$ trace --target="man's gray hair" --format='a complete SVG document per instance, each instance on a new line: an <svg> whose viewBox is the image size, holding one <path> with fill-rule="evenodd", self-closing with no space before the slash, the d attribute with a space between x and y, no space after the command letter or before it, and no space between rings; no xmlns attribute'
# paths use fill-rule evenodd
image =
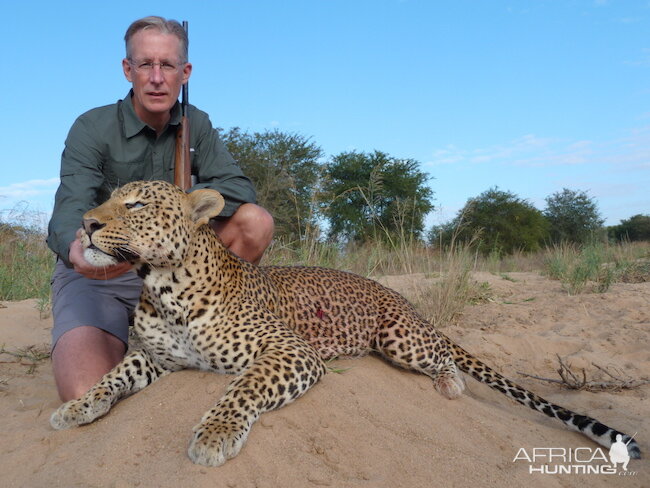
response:
<svg viewBox="0 0 650 488"><path fill-rule="evenodd" d="M177 20L168 20L158 16L150 16L134 21L128 28L124 37L126 48L126 57L131 60L131 49L130 42L134 34L140 31L152 29L158 31L163 34L171 34L176 36L180 42L180 62L184 63L188 61L188 37L182 25Z"/></svg>

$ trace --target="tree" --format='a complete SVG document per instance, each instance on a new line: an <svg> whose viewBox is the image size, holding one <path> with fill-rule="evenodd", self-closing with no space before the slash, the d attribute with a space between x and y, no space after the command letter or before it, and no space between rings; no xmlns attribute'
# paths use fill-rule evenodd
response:
<svg viewBox="0 0 650 488"><path fill-rule="evenodd" d="M428 175L420 170L418 162L412 159L399 159L382 152L364 153L354 151L342 153L332 158L326 166L325 171L324 189L326 197L323 207L323 213L329 222L330 236L363 242L368 240L398 235L419 238L424 228L424 216L434 208L431 202L433 191L426 184L429 179Z"/></svg>
<svg viewBox="0 0 650 488"><path fill-rule="evenodd" d="M598 210L597 202L584 191L576 191L564 188L561 192L557 192L546 198L547 206L544 213L550 224L550 235L552 242L570 242L582 244L594 238L595 233L601 229L604 222Z"/></svg>
<svg viewBox="0 0 650 488"><path fill-rule="evenodd" d="M435 247L442 246L440 247L445 247L451 244L455 236L457 236L457 228L459 224L458 219L456 218L438 225L433 225L427 234L427 242Z"/></svg>
<svg viewBox="0 0 650 488"><path fill-rule="evenodd" d="M618 241L650 241L650 215L637 214L627 219L621 220L621 224L614 226L608 228L608 233L610 237Z"/></svg>
<svg viewBox="0 0 650 488"><path fill-rule="evenodd" d="M303 237L309 227L315 225L317 208L316 197L318 191L321 172L319 160L323 154L322 149L303 135L284 133L278 130L250 133L242 131L238 128L233 128L222 134L226 147L239 163L243 171L252 181L256 189L259 204L267 209L274 216L276 235L291 241Z"/></svg>
<svg viewBox="0 0 650 488"><path fill-rule="evenodd" d="M495 187L490 189L474 198L470 198L451 224L446 224L433 231L431 235L436 238L440 238L443 242L448 242L451 232L455 232L456 238L460 241L471 242L475 240L479 251L485 254L496 252L500 254L509 254L517 250L526 251L537 251L548 237L549 224L540 211L536 209L533 205L510 192L499 190ZM444 235L438 235L441 230Z"/></svg>

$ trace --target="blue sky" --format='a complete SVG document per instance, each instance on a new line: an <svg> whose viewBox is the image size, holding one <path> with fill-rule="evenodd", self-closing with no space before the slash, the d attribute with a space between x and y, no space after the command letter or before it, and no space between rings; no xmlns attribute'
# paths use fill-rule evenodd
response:
<svg viewBox="0 0 650 488"><path fill-rule="evenodd" d="M259 131L276 128L310 137L330 156L347 150L383 151L397 157L417 159L431 178L436 208L427 223L447 222L469 199L492 187L510 191L543 209L546 197L564 188L586 191L596 199L608 226L639 213L650 212L650 1L596 0L539 1L535 0L357 1L353 0L213 1L157 1L155 9L138 2L40 2L26 0L3 5L5 52L0 85L4 115L0 122L3 145L0 176L0 212L18 208L48 213L52 208L64 139L75 118L84 111L122 99L130 88L121 71L124 32L133 19L153 14L190 22L190 58L195 68L190 83L190 101L210 114L214 126Z"/></svg>

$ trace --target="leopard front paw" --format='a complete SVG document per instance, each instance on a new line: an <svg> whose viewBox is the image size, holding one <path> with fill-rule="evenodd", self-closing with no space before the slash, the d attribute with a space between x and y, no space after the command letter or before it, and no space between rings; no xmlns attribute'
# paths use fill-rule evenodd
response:
<svg viewBox="0 0 650 488"><path fill-rule="evenodd" d="M188 450L188 454L190 458L194 463L207 466L219 466L237 455L243 446L250 430L250 425L239 425L235 422L221 423L214 421L209 423L202 423L197 425L194 429L194 435L190 443Z"/></svg>
<svg viewBox="0 0 650 488"><path fill-rule="evenodd" d="M104 398L94 401L82 398L82 399L69 401L60 406L50 417L50 423L53 428L59 430L65 429L89 423L104 415L110 410L111 404L109 400Z"/></svg>

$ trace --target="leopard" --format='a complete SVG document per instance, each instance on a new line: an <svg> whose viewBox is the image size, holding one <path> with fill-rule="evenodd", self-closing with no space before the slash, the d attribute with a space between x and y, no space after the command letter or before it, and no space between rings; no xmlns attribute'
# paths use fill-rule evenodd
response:
<svg viewBox="0 0 650 488"><path fill-rule="evenodd" d="M114 190L109 199L83 215L81 239L86 261L99 268L126 261L131 262L144 283L132 324L142 346L132 350L80 398L66 402L53 412L49 421L55 430L88 424L108 413L117 401L139 391L172 372L188 368L235 375L221 396L193 428L187 452L192 462L207 466L220 466L240 452L254 423L266 412L280 408L301 397L328 372L327 361L334 358L363 356L374 352L396 366L428 376L439 393L450 400L460 397L466 385L462 372L519 403L556 420L607 448L621 435L631 458L642 456L636 440L588 416L561 407L514 383L459 346L424 318L402 295L378 282L346 271L310 266L259 266L245 261L229 251L210 226L210 219L218 216L225 204L220 192L207 188L186 192L171 183L160 181L135 181Z"/></svg>

